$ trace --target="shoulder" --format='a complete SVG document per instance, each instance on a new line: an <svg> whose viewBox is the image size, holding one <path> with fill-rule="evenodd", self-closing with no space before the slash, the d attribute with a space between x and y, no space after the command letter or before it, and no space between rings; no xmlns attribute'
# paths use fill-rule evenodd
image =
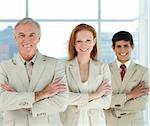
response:
<svg viewBox="0 0 150 126"><path fill-rule="evenodd" d="M7 60L0 62L0 66L7 66L13 64L13 60L12 59L8 59L10 60Z"/></svg>
<svg viewBox="0 0 150 126"><path fill-rule="evenodd" d="M137 70L145 72L150 70L150 69L140 64L136 63L135 64L135 65L137 69Z"/></svg>
<svg viewBox="0 0 150 126"><path fill-rule="evenodd" d="M10 69L14 64L13 65L13 60L11 58L10 60L2 61L0 64L0 73L1 73Z"/></svg>
<svg viewBox="0 0 150 126"><path fill-rule="evenodd" d="M106 63L104 63L98 60L94 61L96 60L92 60L93 63L91 63L100 67L108 67L108 64Z"/></svg>
<svg viewBox="0 0 150 126"><path fill-rule="evenodd" d="M75 57L74 59L70 60L66 60L65 63L66 68L67 67L71 67L79 65L78 64L78 63Z"/></svg>
<svg viewBox="0 0 150 126"><path fill-rule="evenodd" d="M60 63L58 62L63 63L65 62L65 60L56 58L55 57L51 57L44 55L43 56L44 58L47 62L52 63Z"/></svg>

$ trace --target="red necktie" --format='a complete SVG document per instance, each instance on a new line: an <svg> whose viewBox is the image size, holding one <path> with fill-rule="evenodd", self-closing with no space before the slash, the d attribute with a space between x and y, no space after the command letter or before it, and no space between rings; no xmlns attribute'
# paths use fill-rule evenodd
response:
<svg viewBox="0 0 150 126"><path fill-rule="evenodd" d="M120 67L121 69L121 73L120 71L121 77L122 81L123 80L125 73L126 66L123 64L122 63Z"/></svg>

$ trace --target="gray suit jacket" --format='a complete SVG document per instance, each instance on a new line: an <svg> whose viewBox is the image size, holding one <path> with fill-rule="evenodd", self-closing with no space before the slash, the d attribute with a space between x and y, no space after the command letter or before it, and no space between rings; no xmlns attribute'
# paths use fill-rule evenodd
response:
<svg viewBox="0 0 150 126"><path fill-rule="evenodd" d="M140 83L140 81L144 81L147 88L148 87L150 86L150 85L149 70L146 68L140 65L133 62L130 65L126 73L123 81L121 81L120 71L117 65L115 60L114 62L109 64L112 76L112 82L113 92L111 106L109 110L105 111L107 126L144 126L144 117L143 112L146 108L148 101L148 95L144 96L134 99L130 100L126 102L126 93L130 92L132 89Z"/></svg>
<svg viewBox="0 0 150 126"><path fill-rule="evenodd" d="M47 57L42 55L38 52L33 68L32 73L31 80L29 84L28 78L25 67L22 61L19 56L19 54L14 58L8 61L2 62L0 65L0 84L10 83L17 91L16 93L12 92L4 91L4 90L0 88L0 111L4 111L4 126L39 126L48 126L52 125L55 126L61 126L61 123L59 117L59 112L61 112L65 110L67 106L68 101L68 97L67 92L62 92L52 97L47 98L38 102L34 102L34 92L42 90L45 86L51 83L55 78L62 77L62 82L63 80L66 85L66 80L65 73L64 64L56 59ZM31 108L31 112L28 111L22 108Z"/></svg>
<svg viewBox="0 0 150 126"><path fill-rule="evenodd" d="M70 90L69 95L69 105L64 113L62 113L62 118L61 118L64 125L65 126L77 126L78 121L81 108L82 109L88 109L88 115L90 119L91 126L104 126L105 124L105 118L104 114L103 109L109 108L111 101L111 94L109 95L104 96L98 99L88 102L88 93L96 91L96 90L100 85L103 80L107 80L111 85L111 76L110 71L108 65L100 63L101 62L90 60L90 66L88 82L88 92L82 92L80 91L81 85L81 81L78 63L77 60L77 58L75 58L75 59L67 63L66 67L66 71L68 84Z"/></svg>

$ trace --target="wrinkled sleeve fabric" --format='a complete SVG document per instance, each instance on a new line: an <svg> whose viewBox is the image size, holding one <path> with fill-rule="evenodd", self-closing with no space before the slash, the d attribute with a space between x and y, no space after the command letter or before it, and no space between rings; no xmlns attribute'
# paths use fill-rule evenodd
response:
<svg viewBox="0 0 150 126"><path fill-rule="evenodd" d="M50 115L56 113L62 112L65 111L66 108L68 104L68 90L67 90L63 92L59 92L58 94L51 97L45 99L38 102L34 103L32 109L31 109L33 117L35 117L41 115ZM67 85L66 77L65 72L65 63L61 61L57 61L56 65L54 69L55 69L54 79L53 80L57 79L58 78L62 78L63 83Z"/></svg>

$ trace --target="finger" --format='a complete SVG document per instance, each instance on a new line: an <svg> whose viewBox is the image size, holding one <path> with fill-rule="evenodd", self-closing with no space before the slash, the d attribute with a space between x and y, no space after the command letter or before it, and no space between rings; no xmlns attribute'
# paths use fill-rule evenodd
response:
<svg viewBox="0 0 150 126"><path fill-rule="evenodd" d="M57 83L61 81L63 79L61 78L56 78L53 82L53 83Z"/></svg>
<svg viewBox="0 0 150 126"><path fill-rule="evenodd" d="M67 89L59 89L58 92L62 92L67 91Z"/></svg>
<svg viewBox="0 0 150 126"><path fill-rule="evenodd" d="M66 85L62 83L59 83L51 85L54 87L58 87L62 86L66 87Z"/></svg>
<svg viewBox="0 0 150 126"><path fill-rule="evenodd" d="M10 91L16 91L12 86L8 84L4 84L4 87L8 89Z"/></svg>
<svg viewBox="0 0 150 126"><path fill-rule="evenodd" d="M7 91L11 90L7 87L3 85L1 86L2 88L3 89Z"/></svg>

